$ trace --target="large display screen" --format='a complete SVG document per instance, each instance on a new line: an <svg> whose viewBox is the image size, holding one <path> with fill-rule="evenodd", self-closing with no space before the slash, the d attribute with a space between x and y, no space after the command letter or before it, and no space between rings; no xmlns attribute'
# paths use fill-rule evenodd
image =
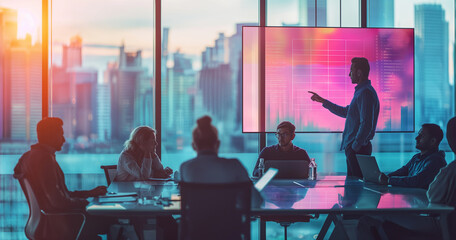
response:
<svg viewBox="0 0 456 240"><path fill-rule="evenodd" d="M353 98L356 84L352 84L349 76L352 57L364 57L369 60L370 68L369 78L379 97L380 109L377 131L388 132L414 132L414 29L358 28L317 28L295 27L243 27L242 61L243 69L243 132L275 132L277 124L286 120L296 124L296 132L338 132L343 131L345 119L333 114L323 107L321 103L310 100L311 94L307 91L312 91L334 103L343 106L348 106ZM263 54L265 74L264 80L259 80L260 58ZM260 88L264 88L264 94L259 94ZM264 108L261 112L261 102L264 101ZM259 36L264 29L264 37ZM264 45L260 45L260 40L264 41ZM264 121L262 130L260 121ZM263 112L264 116L259 115Z"/></svg>

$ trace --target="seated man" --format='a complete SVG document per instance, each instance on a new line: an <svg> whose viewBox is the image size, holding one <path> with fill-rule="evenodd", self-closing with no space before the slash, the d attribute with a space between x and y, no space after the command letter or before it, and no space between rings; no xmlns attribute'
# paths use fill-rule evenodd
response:
<svg viewBox="0 0 456 240"><path fill-rule="evenodd" d="M287 121L282 121L277 127L276 136L278 140L278 144L266 147L262 150L256 163L253 173L253 177L259 177L259 171L258 167L259 163L259 159L262 158L266 161L269 160L302 160L306 161L310 164L310 158L305 150L293 145L292 141L295 137L295 127L292 123Z"/></svg>
<svg viewBox="0 0 456 240"><path fill-rule="evenodd" d="M429 188L427 192L427 196L430 203L435 203L448 205L452 206L456 208L456 161L453 161L446 166L442 168L434 180L429 186ZM456 154L456 117L454 117L447 123L447 130L446 134L448 143L452 151ZM456 211L453 211L450 215L448 220L449 220L448 226L455 226L456 222ZM456 238L456 230L454 227L450 229L451 236L452 239Z"/></svg>
<svg viewBox="0 0 456 240"><path fill-rule="evenodd" d="M387 175L381 173L378 180L383 184L387 184L395 186L409 187L422 188L427 189L429 185L442 167L446 166L445 155L444 151L439 151L439 145L443 137L443 132L439 126L435 124L423 124L416 138L416 147L420 152L412 157L412 158L406 165L395 171Z"/></svg>
<svg viewBox="0 0 456 240"><path fill-rule="evenodd" d="M374 236L383 235L390 239L442 239L442 234L438 219L431 216L420 216L404 214L406 215L382 216L366 216L360 219L358 226L358 239L374 239ZM427 192L428 202L433 203L444 204L456 207L456 161L453 161L445 167L441 168L434 180L430 184ZM453 152L456 153L456 117L454 117L447 123L447 140ZM453 211L448 219L448 226L450 226L450 235L451 239L456 238L456 229L451 228L456 222L456 211Z"/></svg>
<svg viewBox="0 0 456 240"><path fill-rule="evenodd" d="M84 212L88 202L85 198L92 197L106 194L107 191L105 186L100 186L88 191L69 191L66 186L64 174L55 158L55 152L60 151L65 141L63 129L63 121L59 118L46 118L37 123L37 131L38 143L31 146L31 150L22 155L17 164L14 170L15 174L24 176L30 183L39 203L41 208L45 211L56 212L63 211L61 212L75 211ZM89 239L93 238L97 239L96 233L104 233L107 229L101 229L94 217L87 216L85 226L82 232L81 239ZM77 227L76 224L61 222L59 224L69 224L64 227ZM55 238L55 233L47 232L54 237L44 236L45 239ZM60 226L48 226L55 231L59 230Z"/></svg>

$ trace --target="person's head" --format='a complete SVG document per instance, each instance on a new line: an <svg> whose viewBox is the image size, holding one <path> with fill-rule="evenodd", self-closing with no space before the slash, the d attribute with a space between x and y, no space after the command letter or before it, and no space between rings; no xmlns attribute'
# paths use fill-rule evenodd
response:
<svg viewBox="0 0 456 240"><path fill-rule="evenodd" d="M447 125L447 129L446 136L448 143L453 152L456 153L456 117L454 117L450 119Z"/></svg>
<svg viewBox="0 0 456 240"><path fill-rule="evenodd" d="M287 121L282 121L277 127L276 136L278 140L280 148L281 147L286 147L290 145L295 137L295 130L296 128L291 122Z"/></svg>
<svg viewBox="0 0 456 240"><path fill-rule="evenodd" d="M63 121L59 118L53 117L45 118L38 122L37 127L37 134L38 142L52 147L57 151L60 151L65 141L63 127Z"/></svg>
<svg viewBox="0 0 456 240"><path fill-rule="evenodd" d="M349 75L353 84L357 84L363 81L368 79L370 68L369 63L367 59L363 57L353 57L351 61L351 66Z"/></svg>
<svg viewBox="0 0 456 240"><path fill-rule="evenodd" d="M416 148L422 151L424 151L438 148L438 147L440 143L443 138L443 132L441 128L438 125L434 124L423 124L416 138Z"/></svg>
<svg viewBox="0 0 456 240"><path fill-rule="evenodd" d="M145 154L150 153L155 153L157 144L155 130L148 126L141 126L137 127L131 132L130 137L125 143L124 146L125 146L125 150L130 151L132 151L136 153L141 153Z"/></svg>
<svg viewBox="0 0 456 240"><path fill-rule="evenodd" d="M220 142L218 138L218 132L216 128L211 124L212 119L208 116L203 116L197 120L197 126L193 130L192 135L193 139L192 146L195 151L199 152L203 150L208 150L213 151L217 153L220 145Z"/></svg>

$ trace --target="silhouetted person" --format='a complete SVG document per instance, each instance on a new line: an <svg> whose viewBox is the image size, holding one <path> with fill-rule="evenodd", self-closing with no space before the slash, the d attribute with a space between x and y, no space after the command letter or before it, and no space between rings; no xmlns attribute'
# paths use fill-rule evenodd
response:
<svg viewBox="0 0 456 240"><path fill-rule="evenodd" d="M439 145L443 137L443 132L439 126L435 124L423 124L416 138L416 147L420 152L412 157L412 159L405 165L399 169L387 175L381 173L379 179L380 183L396 186L422 188L427 189L442 167L446 166L445 155L444 151L439 151Z"/></svg>
<svg viewBox="0 0 456 240"><path fill-rule="evenodd" d="M56 160L55 152L60 151L65 141L63 127L63 121L59 118L45 118L37 124L37 131L38 143L31 146L31 150L22 155L17 164L14 170L15 174L22 174L30 183L42 210L50 212L66 212L71 211L84 212L88 202L85 198L94 197L106 194L107 191L105 186L100 186L88 191L69 191L66 186L64 174ZM107 221L100 221L101 218L91 216L86 214L87 219L84 228L82 232L81 239L97 239L96 233L103 233L107 232ZM57 230L63 226L67 228L70 227L78 228L77 219L68 219L68 222L64 221L60 222L61 226L48 226L52 229ZM45 237L48 239L53 237ZM45 220L41 223L44 224Z"/></svg>
<svg viewBox="0 0 456 240"><path fill-rule="evenodd" d="M277 131L275 134L278 140L278 144L270 146L264 148L260 153L253 172L253 176L258 177L259 175L259 171L258 167L260 158L264 158L264 161L271 160L300 160L305 161L308 163L310 162L310 158L305 150L294 145L292 141L295 137L295 126L291 122L287 121L282 121L277 127Z"/></svg>
<svg viewBox="0 0 456 240"><path fill-rule="evenodd" d="M312 95L311 100L322 103L324 107L334 114L341 117L346 118L340 150L345 150L347 166L347 176L355 176L361 178L363 177L359 165L357 161L356 154L371 155L372 151L372 145L370 141L374 138L378 118L380 105L376 91L372 86L368 78L370 69L368 59L356 57L351 60L351 66L349 75L353 84L357 84L351 104L345 107L337 105L323 98L314 92L309 91Z"/></svg>
<svg viewBox="0 0 456 240"><path fill-rule="evenodd" d="M390 239L442 239L442 230L438 219L432 216L420 216L409 214L386 216L382 217L376 216L371 217L367 216L360 219L358 226L358 239L377 239L380 234L386 236ZM434 180L429 184L429 188L427 192L429 203L443 204L456 207L456 161L453 161L445 167L441 168ZM454 117L448 122L446 135L449 145L453 152L456 153L456 117ZM448 225L450 233L450 239L456 239L456 230L454 227L456 223L456 210L449 215L448 221Z"/></svg>
<svg viewBox="0 0 456 240"><path fill-rule="evenodd" d="M117 171L115 181L142 181L147 180L150 178L169 178L174 171L168 167L164 168L159 157L156 153L157 142L156 139L156 131L148 126L138 126L131 132L130 137L124 144L124 149L120 155L117 167ZM178 226L176 220L171 216L157 216L157 226L163 229L163 236L165 240L177 239ZM142 228L141 226L147 222L147 218L138 218L133 221L137 232L140 232Z"/></svg>
<svg viewBox="0 0 456 240"><path fill-rule="evenodd" d="M146 180L150 178L168 178L174 171L168 167L164 168L159 157L156 153L156 146L157 146L155 130L147 126L141 126L136 128L131 132L130 137L125 143L125 147L120 155L117 168L117 173L115 179L117 181L133 181Z"/></svg>
<svg viewBox="0 0 456 240"><path fill-rule="evenodd" d="M193 140L192 145L193 149L197 152L197 157L182 163L180 167L181 181L185 182L202 183L225 183L250 182L250 179L246 170L242 164L238 159L234 159L222 158L218 156L218 150L220 145L220 141L218 137L218 131L211 123L212 119L208 116L203 116L197 120L197 124L192 133ZM252 188L252 203L257 206L262 200L261 196L255 188Z"/></svg>

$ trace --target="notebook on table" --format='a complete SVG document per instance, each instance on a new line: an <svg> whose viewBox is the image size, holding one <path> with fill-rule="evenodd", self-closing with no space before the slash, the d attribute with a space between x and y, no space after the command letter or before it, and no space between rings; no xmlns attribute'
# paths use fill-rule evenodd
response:
<svg viewBox="0 0 456 240"><path fill-rule="evenodd" d="M267 170L270 168L274 168L278 169L278 173L276 177L278 179L308 179L309 171L309 162L308 162L304 160L266 160L265 163L265 169Z"/></svg>
<svg viewBox="0 0 456 240"><path fill-rule="evenodd" d="M261 192L268 184L276 175L278 173L278 169L273 168L269 168L267 172L256 182L254 186L259 191L257 192Z"/></svg>

